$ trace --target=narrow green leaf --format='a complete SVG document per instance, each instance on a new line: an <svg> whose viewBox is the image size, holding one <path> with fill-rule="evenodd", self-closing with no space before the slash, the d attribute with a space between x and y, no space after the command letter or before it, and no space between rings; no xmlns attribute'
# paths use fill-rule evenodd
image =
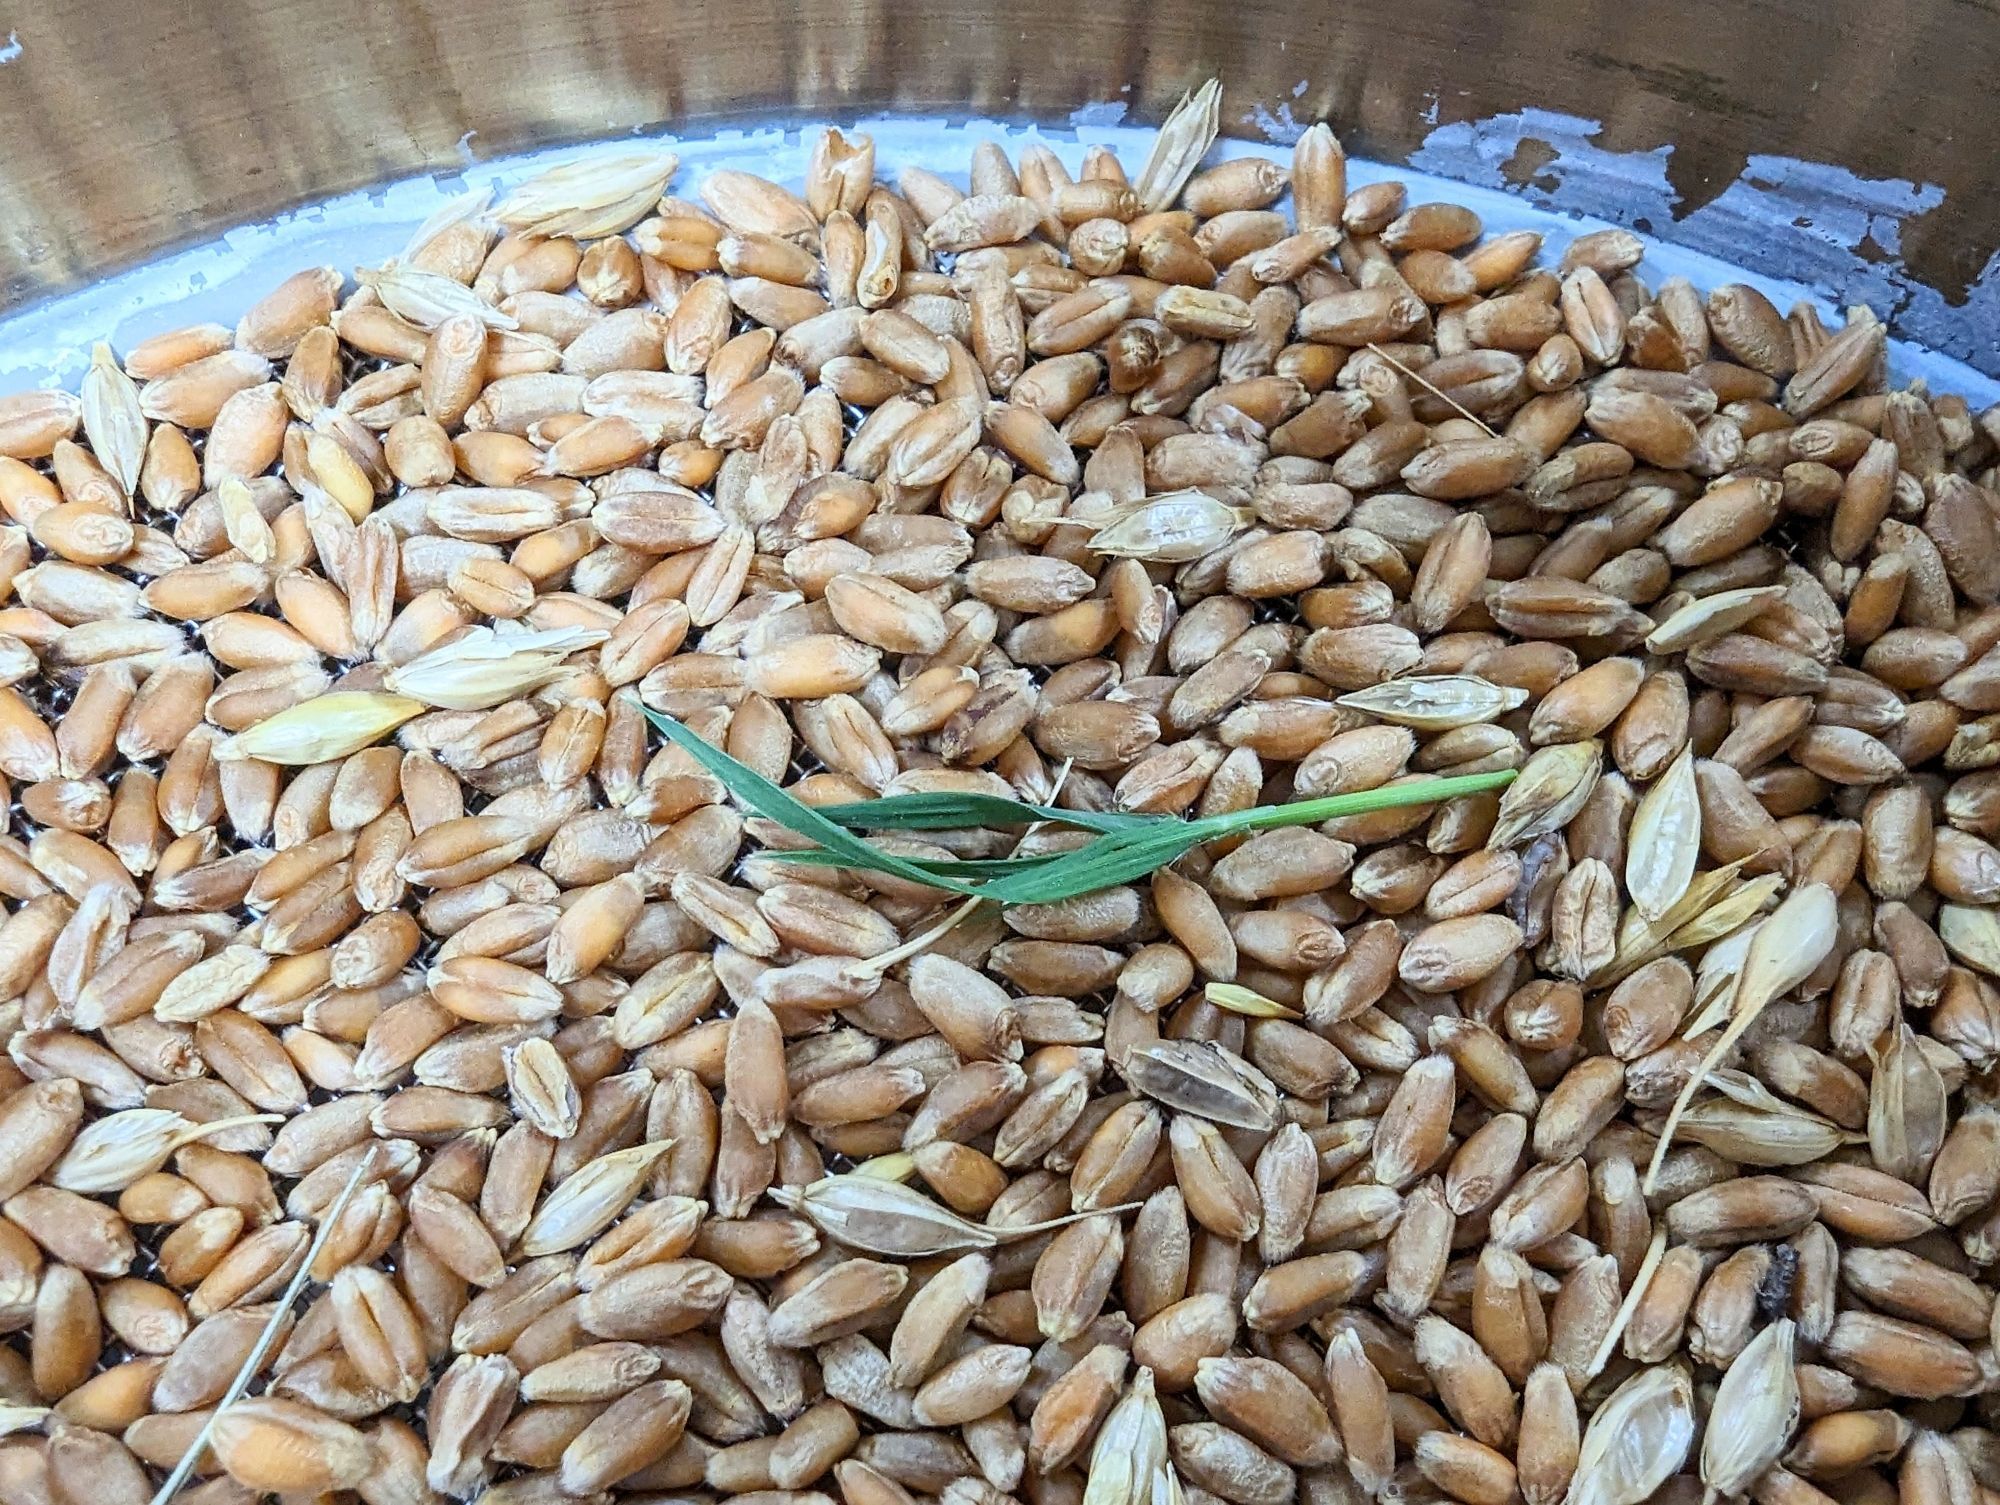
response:
<svg viewBox="0 0 2000 1505"><path fill-rule="evenodd" d="M1071 851L1045 867L983 884L979 889L981 896L1006 904L1051 903L1144 876L1178 859L1203 838L1192 822L1173 820L1098 837L1085 847Z"/></svg>
<svg viewBox="0 0 2000 1505"><path fill-rule="evenodd" d="M1191 822L1175 820L1101 837L1042 869L982 885L981 895L1005 903L1049 903L1143 876L1171 862L1201 842L1249 832L1314 824L1338 817L1403 806L1432 803L1504 786L1515 777L1511 769L1487 773L1427 780L1205 817Z"/></svg>
<svg viewBox="0 0 2000 1505"><path fill-rule="evenodd" d="M759 773L708 743L670 716L645 708L645 715L663 734L719 779L747 808L849 859L847 865L866 871L889 872L911 881L970 895L976 890L963 882L928 873L911 862L873 847L797 799Z"/></svg>
<svg viewBox="0 0 2000 1505"><path fill-rule="evenodd" d="M916 883L1006 904L1052 903L1142 877L1172 862L1201 842L1245 833L1312 824L1387 808L1433 803L1506 786L1517 776L1513 770L1414 781L1363 791L1215 815L1191 821L1177 817L1070 811L983 795L910 794L816 810L700 738L672 718L648 709L647 717L753 811L818 845L809 850L766 849L777 860L892 874ZM1026 825L1037 821L1056 821L1100 833L1084 846L1064 852L986 859L919 859L892 854L853 834L850 828L924 830Z"/></svg>
<svg viewBox="0 0 2000 1505"><path fill-rule="evenodd" d="M948 859L908 858L925 870L970 881L1008 876L1057 861L1063 852L1026 856L1013 856L990 859ZM807 866L840 868L853 866L845 856L822 848L804 849L782 849L766 848L760 856Z"/></svg>
<svg viewBox="0 0 2000 1505"><path fill-rule="evenodd" d="M1157 823L1163 817L1115 812L1076 811L974 793L933 792L891 796L874 800L819 807L819 813L838 824L855 829L892 830L937 830L987 828L1043 821L1104 833Z"/></svg>

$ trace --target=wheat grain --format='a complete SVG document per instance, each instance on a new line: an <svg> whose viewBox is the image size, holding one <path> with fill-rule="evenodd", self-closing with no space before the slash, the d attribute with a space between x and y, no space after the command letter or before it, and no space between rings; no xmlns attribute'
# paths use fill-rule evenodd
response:
<svg viewBox="0 0 2000 1505"><path fill-rule="evenodd" d="M0 400L0 768L18 820L1 839L0 1315L13 1332L0 1475L24 1499L221 1469L215 1488L510 1499L730 1496L872 1505L1038 1498L1263 1505L1335 1491L1610 1505L1690 1490L1794 1501L1817 1486L1967 1498L1992 1467L1976 1415L1899 1409L1985 1389L2000 1176L1982 1078L2000 1055L1993 415L1883 378L1881 323L1784 315L1748 287L1648 286L1637 236L1596 231L1539 267L1540 239L1348 174L1330 128L1307 130L1288 170L1255 153L1203 166L1222 113L1213 83L1186 98L1144 168L978 146L968 190L921 168L881 185L867 137L820 135L802 189L726 170L677 198L667 153L595 155L445 210L383 268L300 270L241 317L91 354L80 388Z"/></svg>

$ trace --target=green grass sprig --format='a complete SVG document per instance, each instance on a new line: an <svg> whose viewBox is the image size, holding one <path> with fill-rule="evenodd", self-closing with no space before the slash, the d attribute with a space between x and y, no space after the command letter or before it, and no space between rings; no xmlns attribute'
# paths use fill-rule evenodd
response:
<svg viewBox="0 0 2000 1505"><path fill-rule="evenodd" d="M1205 842L1285 827L1304 826L1390 808L1433 803L1504 787L1516 777L1513 769L1423 780L1188 819L1175 816L1068 810L974 793L925 792L814 808L698 736L675 719L649 709L646 716L672 741L721 782L744 807L815 844L803 850L768 849L777 860L882 873L947 891L1006 904L1049 904L1146 876ZM863 839L856 831L914 831L1024 827L1041 820L1095 833L1092 840L1069 851L972 860L915 858L892 853Z"/></svg>

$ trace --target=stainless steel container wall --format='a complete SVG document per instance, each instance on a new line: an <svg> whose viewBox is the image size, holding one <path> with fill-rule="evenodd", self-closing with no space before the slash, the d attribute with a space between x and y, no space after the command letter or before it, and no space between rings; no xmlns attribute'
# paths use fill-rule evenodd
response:
<svg viewBox="0 0 2000 1505"><path fill-rule="evenodd" d="M853 0L44 0L0 20L0 310L19 306L174 246L363 184L461 164L461 140L483 156L667 125L678 131L774 113L840 118L887 109L1062 120L1081 103L1123 100L1136 120L1158 120L1186 87L1213 73L1226 81L1225 130L1243 134L1254 118L1329 119L1354 151L1396 162L1441 126L1537 107L1603 125L1591 144L1617 154L1671 147L1663 169L1680 217L1718 198L1762 153L1940 189L1942 199L1894 225L1901 246L1861 248L1888 257L1924 315L1905 331L1995 370L1992 304L1964 298L2000 244L2000 195L1992 192L2000 119L1986 106L2000 51L2000 23L1987 4L1933 0L1567 0L1535 5L1472 0L1097 0L1088 4ZM1824 228L1777 219L1759 226L1752 265L1810 281ZM1536 161L1508 163L1532 199ZM1615 210L1619 184L1584 185ZM1639 227L1675 239L1674 222Z"/></svg>

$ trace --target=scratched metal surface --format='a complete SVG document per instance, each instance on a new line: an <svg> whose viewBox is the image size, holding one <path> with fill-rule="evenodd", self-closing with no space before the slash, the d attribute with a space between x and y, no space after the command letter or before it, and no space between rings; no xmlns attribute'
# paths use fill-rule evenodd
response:
<svg viewBox="0 0 2000 1505"><path fill-rule="evenodd" d="M1631 224L1668 241L1731 242L1755 270L1816 283L1836 299L1859 287L1919 341L1998 372L1995 251L2000 245L2000 117L1982 107L2000 59L2000 17L1992 0L1599 0L1531 5L1465 0L1230 0L1101 0L1090 6L957 0L578 0L204 0L197 5L61 0L0 9L0 308L14 310L176 247L365 185L463 165L466 141L483 157L667 126L679 134L750 117L841 118L887 110L1065 121L1079 105L1125 106L1131 120L1157 120L1185 87L1212 73L1226 80L1228 129L1244 136L1327 117L1358 153L1484 181L1533 201Z"/></svg>

